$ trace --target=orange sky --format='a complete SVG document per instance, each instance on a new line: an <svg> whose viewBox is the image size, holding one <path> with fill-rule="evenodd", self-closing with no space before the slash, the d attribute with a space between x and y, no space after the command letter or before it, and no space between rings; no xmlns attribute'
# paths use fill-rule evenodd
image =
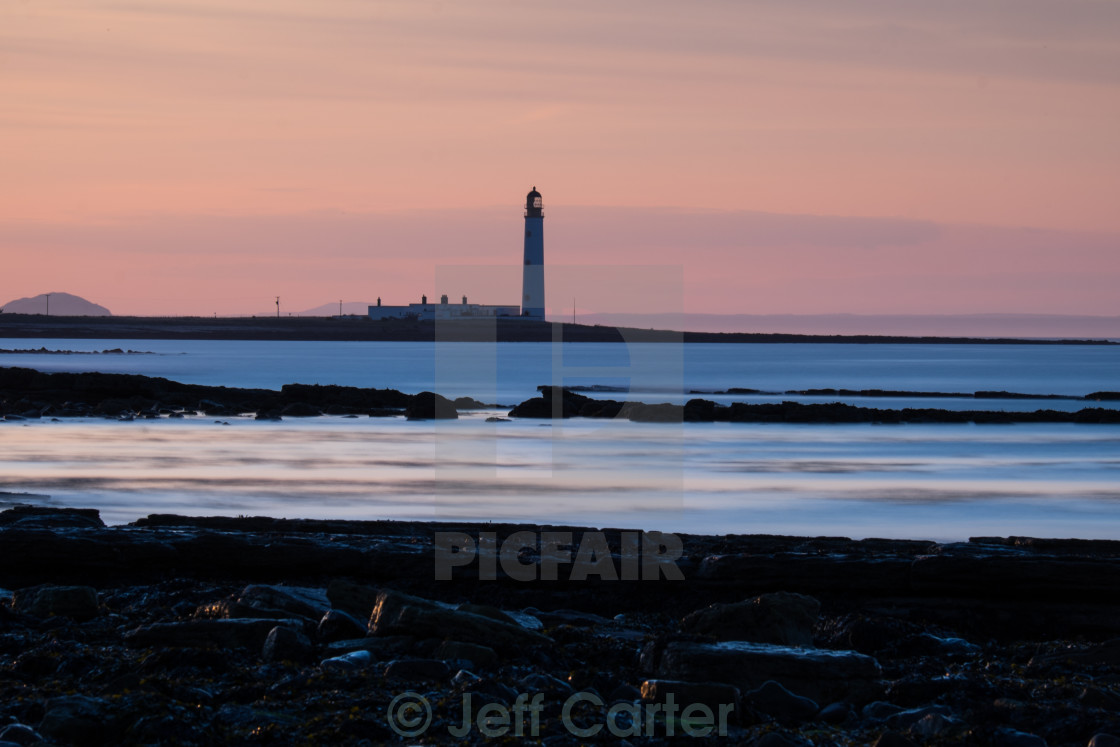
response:
<svg viewBox="0 0 1120 747"><path fill-rule="evenodd" d="M685 311L725 313L919 313L1020 312L1120 314L1120 209L1120 4L1095 0L783 1L457 2L342 0L120 0L116 2L13 0L0 8L0 301L50 291L76 292L121 314L253 313L267 311L278 294L295 310L339 299L404 302L457 288L437 288L437 266L520 263L520 202L534 183L545 195L547 263L581 265L642 263L681 266Z"/></svg>

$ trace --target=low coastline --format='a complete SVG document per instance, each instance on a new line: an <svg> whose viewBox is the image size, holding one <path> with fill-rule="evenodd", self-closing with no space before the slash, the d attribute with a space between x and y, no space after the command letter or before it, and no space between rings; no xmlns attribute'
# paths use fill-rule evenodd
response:
<svg viewBox="0 0 1120 747"><path fill-rule="evenodd" d="M93 510L19 507L0 513L0 587L13 591L0 606L0 686L9 723L64 744L136 744L175 739L182 744L396 743L389 705L401 692L417 693L431 706L434 718L420 743L489 744L476 724L461 740L448 735L463 722L464 704L512 708L519 692L541 693L546 700L536 728L547 744L618 743L606 731L592 740L570 732L601 722L608 707L663 707L651 733L634 733L634 743L801 745L1041 744L1086 745L1095 734L1120 732L1120 601L1120 542L987 537L959 543L762 536L681 536L680 580L572 579L564 566L556 581L542 579L542 556L527 549L515 561L537 580L515 580L500 563L496 579L485 578L478 560L440 581L432 570L440 531L508 541L518 532L568 534L573 547L602 534L617 565L623 530L486 524L327 521L154 515L124 527L105 527ZM663 718L666 692L690 702L735 705L725 736L682 737L683 721ZM560 709L576 692L587 696L572 722Z"/></svg>
<svg viewBox="0 0 1120 747"><path fill-rule="evenodd" d="M994 337L859 335L805 335L781 333L707 333L533 321L515 318L424 322L403 320L376 321L363 317L68 317L0 313L0 339L163 339L325 341L525 342L676 343L776 343L1081 345L1115 345L1119 342L1101 339L1045 339Z"/></svg>

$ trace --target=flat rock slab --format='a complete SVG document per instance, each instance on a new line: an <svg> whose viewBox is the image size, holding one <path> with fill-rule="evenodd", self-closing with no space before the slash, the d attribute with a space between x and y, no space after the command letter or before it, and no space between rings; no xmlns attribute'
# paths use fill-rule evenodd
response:
<svg viewBox="0 0 1120 747"><path fill-rule="evenodd" d="M379 594L370 618L369 627L370 633L376 635L408 635L456 640L499 648L547 644L551 642L547 637L514 624L472 613L447 608L430 601L394 591L384 591Z"/></svg>
<svg viewBox="0 0 1120 747"><path fill-rule="evenodd" d="M730 641L717 643L672 642L665 647L655 666L656 676L665 678L700 682L711 681L734 685L744 692L758 688L770 680L776 681L792 692L820 703L842 700L860 701L870 699L879 691L882 670L874 658L852 651L839 651L811 648L797 648L773 644Z"/></svg>

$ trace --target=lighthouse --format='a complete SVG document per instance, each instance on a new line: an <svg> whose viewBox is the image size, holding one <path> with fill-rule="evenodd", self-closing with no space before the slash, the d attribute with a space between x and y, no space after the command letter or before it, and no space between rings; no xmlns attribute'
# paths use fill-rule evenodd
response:
<svg viewBox="0 0 1120 747"><path fill-rule="evenodd" d="M542 198L534 186L526 197L523 284L523 294L521 308L521 315L532 319L545 320L545 305Z"/></svg>

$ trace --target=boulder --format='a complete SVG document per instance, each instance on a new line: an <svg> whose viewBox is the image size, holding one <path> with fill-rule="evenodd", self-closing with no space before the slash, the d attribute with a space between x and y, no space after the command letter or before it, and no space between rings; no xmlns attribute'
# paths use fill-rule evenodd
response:
<svg viewBox="0 0 1120 747"><path fill-rule="evenodd" d="M777 592L757 596L745 601L731 604L715 604L690 614L681 621L682 629L688 632L711 636L721 641L744 641L780 644L790 646L813 646L813 628L819 615L820 603L814 598L797 593Z"/></svg>
<svg viewBox="0 0 1120 747"><path fill-rule="evenodd" d="M309 660L312 652L312 647L308 638L302 633L289 627L277 626L269 631L262 648L262 657L265 662L275 662L288 661L301 663Z"/></svg>
<svg viewBox="0 0 1120 747"><path fill-rule="evenodd" d="M440 419L458 419L458 413L453 403L441 395L431 392L420 392L411 399L406 409L406 415L409 420Z"/></svg>
<svg viewBox="0 0 1120 747"><path fill-rule="evenodd" d="M277 585L249 585L244 588L237 597L235 609L244 611L244 607L271 617L299 616L315 622L319 621L330 608L330 603L325 590L319 588Z"/></svg>
<svg viewBox="0 0 1120 747"><path fill-rule="evenodd" d="M44 716L38 727L38 732L49 740L70 745L90 745L106 743L110 731L109 724L113 707L106 700L80 695L69 695L61 697L52 698L46 702Z"/></svg>
<svg viewBox="0 0 1120 747"><path fill-rule="evenodd" d="M373 658L372 654L368 651L364 650L358 650L323 660L320 665L323 669L332 671L343 672L351 672L366 668L372 662Z"/></svg>
<svg viewBox="0 0 1120 747"><path fill-rule="evenodd" d="M332 608L346 612L360 621L368 621L374 607L381 592L379 588L358 584L342 579L334 579L328 586L326 593Z"/></svg>
<svg viewBox="0 0 1120 747"><path fill-rule="evenodd" d="M99 612L98 598L96 590L87 586L58 586L44 585L18 590L14 593L13 608L18 612L40 618L55 616L66 616L78 621L84 621L96 617Z"/></svg>
<svg viewBox="0 0 1120 747"><path fill-rule="evenodd" d="M876 659L851 651L837 651L807 648L794 648L775 644L729 641L717 643L671 642L664 647L655 665L654 673L660 677L693 681L714 681L735 685L742 691L754 690L772 679L792 692L819 702L846 700L857 702L873 698L881 689L881 669Z"/></svg>
<svg viewBox="0 0 1120 747"><path fill-rule="evenodd" d="M353 616L346 612L336 609L329 609L323 615L319 622L317 631L320 639L327 642L358 638L366 634L366 626Z"/></svg>
<svg viewBox="0 0 1120 747"><path fill-rule="evenodd" d="M379 594L370 618L369 627L370 633L377 636L406 634L422 638L426 637L457 640L496 647L509 646L529 646L550 643L549 638L514 624L467 612L447 608L426 600L394 591L384 591Z"/></svg>
<svg viewBox="0 0 1120 747"><path fill-rule="evenodd" d="M0 729L0 745L8 744L25 745L29 745L36 744L43 741L43 737L31 727L24 724L16 723L12 723Z"/></svg>

